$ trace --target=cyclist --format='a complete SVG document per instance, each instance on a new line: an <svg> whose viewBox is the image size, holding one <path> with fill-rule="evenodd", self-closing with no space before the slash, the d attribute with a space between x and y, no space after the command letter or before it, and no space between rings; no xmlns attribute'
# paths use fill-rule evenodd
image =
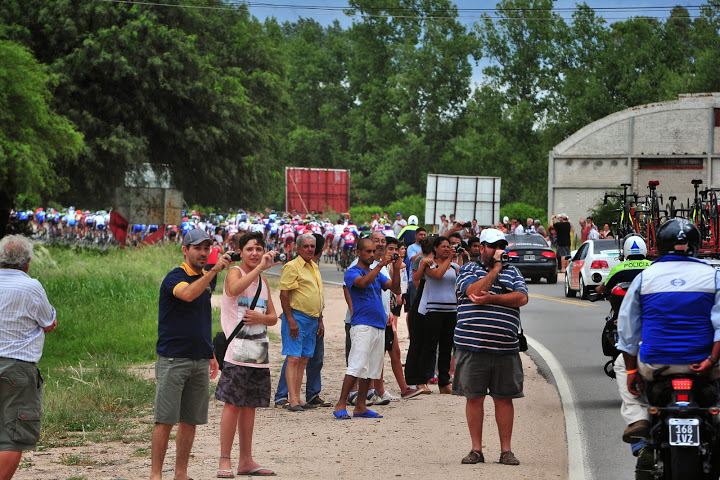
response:
<svg viewBox="0 0 720 480"><path fill-rule="evenodd" d="M344 265L347 265L347 255L349 251L354 250L355 246L356 235L351 231L349 227L345 227L341 236L341 240L343 247L342 256Z"/></svg>

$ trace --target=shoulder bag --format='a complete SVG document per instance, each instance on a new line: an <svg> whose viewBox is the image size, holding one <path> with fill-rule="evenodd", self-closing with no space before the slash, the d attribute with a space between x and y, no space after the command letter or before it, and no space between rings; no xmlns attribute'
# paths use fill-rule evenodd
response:
<svg viewBox="0 0 720 480"><path fill-rule="evenodd" d="M241 320L232 332L229 337L226 338L222 330L217 332L213 340L213 351L220 370L222 371L224 366L224 360L228 346L237 335L244 325L244 322ZM254 310L260 295L262 288L262 277L258 275L258 287L255 295L249 308L249 310Z"/></svg>

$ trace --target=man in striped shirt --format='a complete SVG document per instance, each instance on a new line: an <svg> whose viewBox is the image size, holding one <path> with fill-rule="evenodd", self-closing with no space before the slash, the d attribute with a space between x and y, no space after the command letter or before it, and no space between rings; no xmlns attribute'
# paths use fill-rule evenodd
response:
<svg viewBox="0 0 720 480"><path fill-rule="evenodd" d="M55 309L50 305L43 287L38 281L28 276L29 265L33 255L33 244L26 238L19 235L11 235L0 241L0 380L0 449L0 479L12 478L19 464L23 450L34 450L40 434L43 381L37 366L42 354L46 333L55 329L57 325Z"/></svg>
<svg viewBox="0 0 720 480"><path fill-rule="evenodd" d="M456 359L453 394L466 396L466 414L472 445L470 453L461 460L464 465L484 462L482 447L482 433L484 413L484 398L489 394L493 399L501 446L500 463L518 466L519 462L510 449L514 414L513 399L523 397L523 374L517 337L520 325L519 308L528 302L528 291L522 275L514 266L502 265L501 256L507 244L504 234L497 229L484 229L480 237L481 250L478 262L467 263L460 268L456 283L458 300L457 321L454 337L456 349Z"/></svg>

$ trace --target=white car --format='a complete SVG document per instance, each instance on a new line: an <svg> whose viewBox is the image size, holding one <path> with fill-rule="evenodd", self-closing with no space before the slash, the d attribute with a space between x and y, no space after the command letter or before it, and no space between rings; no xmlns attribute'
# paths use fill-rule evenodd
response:
<svg viewBox="0 0 720 480"><path fill-rule="evenodd" d="M594 287L604 283L611 269L620 262L618 245L616 239L601 239L597 240L586 240L572 256L565 272L565 297L575 297L579 290L582 299L587 299L590 292L594 291Z"/></svg>

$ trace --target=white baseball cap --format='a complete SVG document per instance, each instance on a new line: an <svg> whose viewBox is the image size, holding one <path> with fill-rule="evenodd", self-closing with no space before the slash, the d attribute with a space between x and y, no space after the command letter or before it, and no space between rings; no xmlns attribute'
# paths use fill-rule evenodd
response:
<svg viewBox="0 0 720 480"><path fill-rule="evenodd" d="M487 228L482 231L480 237L480 243L493 244L500 242L508 243L505 237L504 233L497 229Z"/></svg>

